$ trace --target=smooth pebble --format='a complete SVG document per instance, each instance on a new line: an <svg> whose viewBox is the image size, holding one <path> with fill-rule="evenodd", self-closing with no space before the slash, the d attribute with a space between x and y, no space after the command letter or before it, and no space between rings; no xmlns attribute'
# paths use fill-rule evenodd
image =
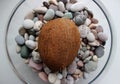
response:
<svg viewBox="0 0 120 84"><path fill-rule="evenodd" d="M20 53L21 49L21 46L17 45L16 46L16 52L19 53Z"/></svg>
<svg viewBox="0 0 120 84"><path fill-rule="evenodd" d="M84 65L82 61L81 60L77 62L78 67L83 67Z"/></svg>
<svg viewBox="0 0 120 84"><path fill-rule="evenodd" d="M72 13L70 12L68 12L64 14L64 18L67 18L72 19L73 17Z"/></svg>
<svg viewBox="0 0 120 84"><path fill-rule="evenodd" d="M71 65L68 66L68 72L69 74L73 74L75 71L77 67L77 65L75 61L73 61Z"/></svg>
<svg viewBox="0 0 120 84"><path fill-rule="evenodd" d="M63 77L64 76L60 73L57 74L58 79L62 79Z"/></svg>
<svg viewBox="0 0 120 84"><path fill-rule="evenodd" d="M61 84L61 80L57 78L55 82L52 84Z"/></svg>
<svg viewBox="0 0 120 84"><path fill-rule="evenodd" d="M88 41L92 42L95 41L95 37L93 33L88 33L87 36Z"/></svg>
<svg viewBox="0 0 120 84"><path fill-rule="evenodd" d="M68 82L67 80L67 84L74 84L74 78L72 76L68 75L67 78Z"/></svg>
<svg viewBox="0 0 120 84"><path fill-rule="evenodd" d="M101 44L96 40L92 42L87 43L91 46L99 46Z"/></svg>
<svg viewBox="0 0 120 84"><path fill-rule="evenodd" d="M56 5L58 5L58 4L57 0L49 0L49 3Z"/></svg>
<svg viewBox="0 0 120 84"><path fill-rule="evenodd" d="M68 73L66 68L62 70L62 74L64 78L67 76L67 72Z"/></svg>
<svg viewBox="0 0 120 84"><path fill-rule="evenodd" d="M33 35L30 35L29 38L29 40L33 40L34 42L35 38Z"/></svg>
<svg viewBox="0 0 120 84"><path fill-rule="evenodd" d="M96 26L96 30L99 34L99 32L103 32L103 27L101 25L97 25L99 26Z"/></svg>
<svg viewBox="0 0 120 84"><path fill-rule="evenodd" d="M86 24L87 26L91 24L91 20L87 18L85 22L85 26Z"/></svg>
<svg viewBox="0 0 120 84"><path fill-rule="evenodd" d="M43 13L43 14L47 12L48 9L45 7L39 6L33 9L33 10L38 13Z"/></svg>
<svg viewBox="0 0 120 84"><path fill-rule="evenodd" d="M60 17L63 17L64 16L63 12L59 11L56 11L56 15Z"/></svg>
<svg viewBox="0 0 120 84"><path fill-rule="evenodd" d="M36 21L33 28L35 31L39 31L42 27L43 24L42 21Z"/></svg>
<svg viewBox="0 0 120 84"><path fill-rule="evenodd" d="M28 50L27 46L22 46L20 53L21 57L25 59L29 58L29 53L30 55L29 48Z"/></svg>
<svg viewBox="0 0 120 84"><path fill-rule="evenodd" d="M69 81L65 78L64 77L61 81L61 84L68 84L67 81Z"/></svg>
<svg viewBox="0 0 120 84"><path fill-rule="evenodd" d="M107 34L103 33L104 32L99 32L98 34L98 38L102 41L104 42L108 40L108 38Z"/></svg>
<svg viewBox="0 0 120 84"><path fill-rule="evenodd" d="M51 4L49 7L49 9L53 9L54 11L58 11L58 7L55 5Z"/></svg>
<svg viewBox="0 0 120 84"><path fill-rule="evenodd" d="M85 63L89 62L92 58L92 56L88 56L90 57L85 58L83 62Z"/></svg>
<svg viewBox="0 0 120 84"><path fill-rule="evenodd" d="M35 42L31 40L27 40L25 43L27 47L31 49L35 49L36 47L36 43Z"/></svg>
<svg viewBox="0 0 120 84"><path fill-rule="evenodd" d="M19 29L19 34L23 36L24 36L25 32L26 34L26 29L22 27Z"/></svg>
<svg viewBox="0 0 120 84"><path fill-rule="evenodd" d="M58 7L61 12L65 12L65 6L63 2L61 1L58 2Z"/></svg>
<svg viewBox="0 0 120 84"><path fill-rule="evenodd" d="M38 17L34 17L33 19L34 23L39 20Z"/></svg>
<svg viewBox="0 0 120 84"><path fill-rule="evenodd" d="M50 83L55 83L56 79L57 81L57 77L56 73L51 73L48 75L48 79Z"/></svg>
<svg viewBox="0 0 120 84"><path fill-rule="evenodd" d="M25 15L24 19L31 19L31 21L34 17L34 11L29 11L31 12L28 12L26 16Z"/></svg>
<svg viewBox="0 0 120 84"><path fill-rule="evenodd" d="M92 57L93 61L97 62L98 61L98 57L95 55Z"/></svg>
<svg viewBox="0 0 120 84"><path fill-rule="evenodd" d="M100 46L95 49L95 53L98 57L99 58L103 56L105 51L104 52L104 47Z"/></svg>
<svg viewBox="0 0 120 84"><path fill-rule="evenodd" d="M53 19L55 14L54 10L52 9L48 9L48 10L44 16L44 19L48 21L49 20Z"/></svg>
<svg viewBox="0 0 120 84"><path fill-rule="evenodd" d="M25 41L29 39L29 37L28 33L25 33L24 36Z"/></svg>
<svg viewBox="0 0 120 84"><path fill-rule="evenodd" d="M48 74L52 71L47 67L48 66L44 67L44 70L46 74Z"/></svg>
<svg viewBox="0 0 120 84"><path fill-rule="evenodd" d="M39 72L38 74L41 79L46 82L48 82L48 78L47 74L46 74L43 72Z"/></svg>
<svg viewBox="0 0 120 84"><path fill-rule="evenodd" d="M76 0L70 0L70 3L76 3L78 1Z"/></svg>
<svg viewBox="0 0 120 84"><path fill-rule="evenodd" d="M70 9L73 4L68 2L66 5L66 9L69 10L70 10Z"/></svg>
<svg viewBox="0 0 120 84"><path fill-rule="evenodd" d="M23 23L23 27L26 29L30 29L34 26L34 22L33 21L29 19L25 19Z"/></svg>
<svg viewBox="0 0 120 84"><path fill-rule="evenodd" d="M23 45L25 42L25 38L24 40L23 36L19 35L18 34L15 38L16 43L19 45Z"/></svg>

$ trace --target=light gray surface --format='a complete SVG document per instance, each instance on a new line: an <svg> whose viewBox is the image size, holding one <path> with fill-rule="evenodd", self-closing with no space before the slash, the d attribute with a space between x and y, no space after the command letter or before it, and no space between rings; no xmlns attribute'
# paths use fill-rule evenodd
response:
<svg viewBox="0 0 120 84"><path fill-rule="evenodd" d="M13 84L22 84L19 79L17 79L16 75L14 73L11 68L7 59L7 57L5 51L4 38L6 26L9 16L11 12L15 5L19 0L0 0L0 37L1 35L0 50L1 54L0 55L0 84L8 84L6 83ZM120 47L117 47L120 46L120 45L116 44L112 44L115 45L117 45L116 50L114 50L114 58L112 58L112 59L107 67L103 73L94 83L95 84L120 84L119 75L120 68L119 63L120 58L118 50L120 50ZM104 4L112 17L111 18L114 25L114 32L115 30L114 34L117 38L118 35L120 35L120 27L119 29L120 25L119 23L120 21L119 17L120 13L120 9L118 12L118 8L120 7L119 2L120 4L120 1L118 0L111 1L107 0L101 0ZM118 39L115 39L118 44L120 41L120 39L116 38Z"/></svg>

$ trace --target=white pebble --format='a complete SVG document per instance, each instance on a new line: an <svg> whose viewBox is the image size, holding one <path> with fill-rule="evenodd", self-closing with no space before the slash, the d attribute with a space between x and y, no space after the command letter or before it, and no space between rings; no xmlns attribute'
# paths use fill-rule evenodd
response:
<svg viewBox="0 0 120 84"><path fill-rule="evenodd" d="M85 22L85 25L89 26L91 24L91 20L87 18Z"/></svg>
<svg viewBox="0 0 120 84"><path fill-rule="evenodd" d="M29 39L28 33L25 33L24 36L25 41Z"/></svg>
<svg viewBox="0 0 120 84"><path fill-rule="evenodd" d="M57 79L57 75L55 73L51 73L48 75L48 79L50 83L55 83L55 82Z"/></svg>
<svg viewBox="0 0 120 84"><path fill-rule="evenodd" d="M98 58L95 54L93 57L93 61L97 62L98 60Z"/></svg>
<svg viewBox="0 0 120 84"><path fill-rule="evenodd" d="M60 79L56 79L56 81L52 84L61 84L61 80Z"/></svg>
<svg viewBox="0 0 120 84"><path fill-rule="evenodd" d="M33 9L33 10L38 13L46 13L48 9L45 7L39 6Z"/></svg>
<svg viewBox="0 0 120 84"><path fill-rule="evenodd" d="M93 33L88 33L87 37L88 41L92 42L95 41L95 37Z"/></svg>
<svg viewBox="0 0 120 84"><path fill-rule="evenodd" d="M61 0L58 4L58 7L61 12L65 12L65 6L63 2Z"/></svg>
<svg viewBox="0 0 120 84"><path fill-rule="evenodd" d="M25 43L28 48L32 49L36 48L36 43L35 42L31 40L27 40Z"/></svg>
<svg viewBox="0 0 120 84"><path fill-rule="evenodd" d="M30 29L34 26L34 22L32 20L28 19L26 19L25 21L24 19L23 26L25 29Z"/></svg>
<svg viewBox="0 0 120 84"><path fill-rule="evenodd" d="M99 32L98 34L98 38L102 41L104 42L108 40L108 38L107 34L103 33L104 32Z"/></svg>
<svg viewBox="0 0 120 84"><path fill-rule="evenodd" d="M59 73L57 75L58 79L62 79L63 77L63 75Z"/></svg>
<svg viewBox="0 0 120 84"><path fill-rule="evenodd" d="M36 21L34 25L34 29L35 31L39 31L42 27L43 24L42 21Z"/></svg>

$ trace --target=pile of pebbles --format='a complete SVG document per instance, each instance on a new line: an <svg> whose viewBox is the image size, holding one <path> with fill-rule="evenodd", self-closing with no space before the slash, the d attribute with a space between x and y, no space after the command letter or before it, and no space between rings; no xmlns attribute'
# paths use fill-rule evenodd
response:
<svg viewBox="0 0 120 84"><path fill-rule="evenodd" d="M82 2L78 2L75 0L69 0L71 1L63 0L49 0L49 2L44 1L43 4L43 6L39 6L35 8L31 11L25 16L24 21L22 26L19 30L19 36L18 34L15 38L15 40L17 44L16 48L16 52L19 53L22 58L25 59L25 63L29 65L33 70L34 71L38 73L38 75L43 81L52 83L53 84L74 84L76 80L77 80L82 77L84 77L84 73L89 73L96 70L97 68L98 61L103 55L104 57L104 46L108 38L108 36L103 32L103 28L102 26L98 24L98 20L96 18L95 19L93 14ZM47 22L57 18L67 18L74 22L78 27L80 34L81 43L80 48L78 52L78 54L72 64L65 68L64 70L53 73L52 72L42 61L38 52L38 36L41 30L43 25L47 23Z"/></svg>

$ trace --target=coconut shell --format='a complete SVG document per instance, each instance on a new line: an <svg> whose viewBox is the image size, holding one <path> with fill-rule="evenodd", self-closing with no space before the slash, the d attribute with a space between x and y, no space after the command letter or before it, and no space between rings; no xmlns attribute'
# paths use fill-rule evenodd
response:
<svg viewBox="0 0 120 84"><path fill-rule="evenodd" d="M59 19L55 19L50 21L43 26L39 35L38 46L38 50L41 56L41 58L46 65L54 72L64 69L65 67L71 64L74 59L77 55L78 50L80 46L80 34L76 25L71 20L63 18L57 18Z"/></svg>

